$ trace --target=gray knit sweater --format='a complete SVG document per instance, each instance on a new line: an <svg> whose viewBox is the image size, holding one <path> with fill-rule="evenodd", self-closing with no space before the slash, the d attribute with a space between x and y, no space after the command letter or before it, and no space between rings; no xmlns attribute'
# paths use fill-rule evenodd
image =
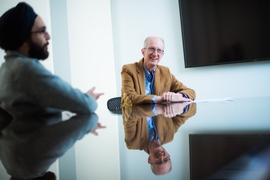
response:
<svg viewBox="0 0 270 180"><path fill-rule="evenodd" d="M63 109L78 114L88 114L94 112L97 107L97 102L93 97L86 94L77 89L74 89L71 85L54 75L43 66L38 60L27 57L15 51L7 51L5 57L5 61L0 68L0 108L2 109L0 112L0 122L2 118L1 113L5 119L8 115L4 112L6 112L11 116L12 120L28 120L34 118L39 118L43 116L51 115L56 113L60 114Z"/></svg>

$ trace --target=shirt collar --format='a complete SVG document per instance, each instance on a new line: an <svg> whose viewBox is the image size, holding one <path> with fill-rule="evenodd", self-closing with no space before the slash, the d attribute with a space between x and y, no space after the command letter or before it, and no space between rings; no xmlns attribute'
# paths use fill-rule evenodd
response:
<svg viewBox="0 0 270 180"><path fill-rule="evenodd" d="M143 65L145 73L146 76L150 75L150 73L152 73L152 75L154 75L156 70L155 68L152 72L150 72L149 72L145 66L144 67L144 63Z"/></svg>

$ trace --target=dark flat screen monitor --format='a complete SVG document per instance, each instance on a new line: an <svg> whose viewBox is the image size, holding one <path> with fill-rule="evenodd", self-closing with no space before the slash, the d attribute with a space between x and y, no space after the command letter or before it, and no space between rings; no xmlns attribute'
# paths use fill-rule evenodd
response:
<svg viewBox="0 0 270 180"><path fill-rule="evenodd" d="M270 60L270 52L269 48L270 36L270 0L179 0L180 18L181 22L185 64L185 68L194 67L216 65L255 61Z"/></svg>
<svg viewBox="0 0 270 180"><path fill-rule="evenodd" d="M190 180L199 180L238 179L264 179L260 176L268 177L266 179L270 179L270 134L241 134L243 135L235 134L190 134L189 136L190 170ZM251 178L250 174L256 177ZM269 168L265 169L262 168Z"/></svg>

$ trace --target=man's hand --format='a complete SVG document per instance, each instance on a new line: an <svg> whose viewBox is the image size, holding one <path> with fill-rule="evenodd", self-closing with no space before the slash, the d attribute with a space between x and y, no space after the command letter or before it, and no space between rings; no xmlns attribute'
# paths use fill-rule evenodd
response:
<svg viewBox="0 0 270 180"><path fill-rule="evenodd" d="M155 107L158 114L162 114L166 117L170 117L168 118L174 117L178 115L181 115L183 112L185 108L188 104L191 104L187 102L180 102L178 103L170 103L163 105L165 104L156 104L156 107Z"/></svg>
<svg viewBox="0 0 270 180"><path fill-rule="evenodd" d="M178 115L181 115L183 112L185 108L189 103L185 102L180 102L182 103L175 103L167 104L165 107L164 112L164 116L167 117L174 117Z"/></svg>
<svg viewBox="0 0 270 180"><path fill-rule="evenodd" d="M168 92L164 93L163 93L162 97L164 101L168 103L175 102L191 102L192 100L188 98L182 97L184 96L180 93Z"/></svg>
<svg viewBox="0 0 270 180"><path fill-rule="evenodd" d="M106 126L102 126L99 122L93 131L90 132L96 136L98 136L97 130L99 129L103 129L107 127Z"/></svg>
<svg viewBox="0 0 270 180"><path fill-rule="evenodd" d="M101 95L104 95L104 93L96 93L93 91L97 88L93 87L91 89L87 91L87 94L93 96L97 101Z"/></svg>

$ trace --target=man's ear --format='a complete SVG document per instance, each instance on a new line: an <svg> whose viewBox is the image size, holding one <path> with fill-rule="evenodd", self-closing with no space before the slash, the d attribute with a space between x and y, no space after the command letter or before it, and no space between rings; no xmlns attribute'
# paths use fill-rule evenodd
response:
<svg viewBox="0 0 270 180"><path fill-rule="evenodd" d="M18 51L22 53L23 54L27 55L28 57L29 45L29 39L27 39L18 49Z"/></svg>
<svg viewBox="0 0 270 180"><path fill-rule="evenodd" d="M31 37L27 38L23 44L25 46L29 47L30 42L30 38Z"/></svg>
<svg viewBox="0 0 270 180"><path fill-rule="evenodd" d="M148 163L151 164L150 155L148 158Z"/></svg>
<svg viewBox="0 0 270 180"><path fill-rule="evenodd" d="M141 50L142 55L144 56L145 50L143 47Z"/></svg>
<svg viewBox="0 0 270 180"><path fill-rule="evenodd" d="M20 47L20 48L24 48L22 49L27 48L29 47L29 39L25 40L24 42Z"/></svg>

